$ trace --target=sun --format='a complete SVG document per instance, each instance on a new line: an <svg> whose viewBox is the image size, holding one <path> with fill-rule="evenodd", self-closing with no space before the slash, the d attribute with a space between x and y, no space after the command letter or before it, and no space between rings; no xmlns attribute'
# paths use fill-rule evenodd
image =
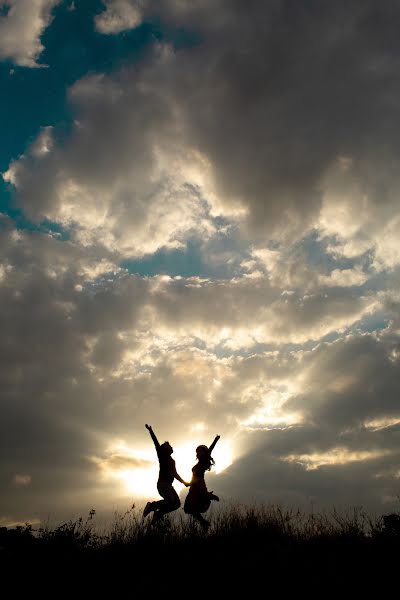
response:
<svg viewBox="0 0 400 600"><path fill-rule="evenodd" d="M154 465L154 467L146 468L130 469L118 472L117 476L122 482L126 492L138 498L149 498L158 495L157 489L158 465Z"/></svg>

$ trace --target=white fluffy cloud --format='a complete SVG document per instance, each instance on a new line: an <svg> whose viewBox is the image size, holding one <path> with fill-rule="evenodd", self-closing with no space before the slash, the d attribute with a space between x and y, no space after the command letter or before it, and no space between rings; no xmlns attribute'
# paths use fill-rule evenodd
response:
<svg viewBox="0 0 400 600"><path fill-rule="evenodd" d="M213 194L209 165L206 158L188 144L182 131L184 127L171 99L163 93L147 75L135 77L129 69L112 77L90 76L75 84L70 91L71 100L76 107L77 115L71 138L64 149L53 142L51 128L44 129L27 153L12 164L3 177L15 186L26 214L37 223L46 218L73 229L75 239L85 247L97 243L128 256L153 253L162 247L179 248L190 234L205 238L216 232L211 213ZM168 49L159 49L156 67L174 60Z"/></svg>
<svg viewBox="0 0 400 600"><path fill-rule="evenodd" d="M0 8L4 13L0 18L0 59L9 59L19 66L32 67L40 66L37 61L44 48L40 40L41 35L51 22L51 14L52 10L61 0L0 0Z"/></svg>

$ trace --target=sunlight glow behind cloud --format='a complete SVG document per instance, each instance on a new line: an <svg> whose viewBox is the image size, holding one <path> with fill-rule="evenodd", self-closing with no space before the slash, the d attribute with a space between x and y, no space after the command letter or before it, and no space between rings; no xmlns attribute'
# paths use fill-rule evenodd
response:
<svg viewBox="0 0 400 600"><path fill-rule="evenodd" d="M370 461L390 454L390 452L382 450L358 451L351 451L342 447L337 447L326 453L318 453L295 455L289 455L283 458L284 461L291 462L295 462L304 465L306 470L312 470L317 469L322 466L335 465L342 465L347 463L363 461Z"/></svg>

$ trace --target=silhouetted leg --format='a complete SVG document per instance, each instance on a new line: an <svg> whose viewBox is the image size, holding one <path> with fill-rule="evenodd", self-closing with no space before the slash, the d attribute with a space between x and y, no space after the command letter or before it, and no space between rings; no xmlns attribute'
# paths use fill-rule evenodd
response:
<svg viewBox="0 0 400 600"><path fill-rule="evenodd" d="M210 526L210 522L205 519L200 513L192 513L192 517L198 521L201 525L204 531L207 531Z"/></svg>
<svg viewBox="0 0 400 600"><path fill-rule="evenodd" d="M165 513L159 510L155 510L153 516L151 523L154 524L163 519Z"/></svg>
<svg viewBox="0 0 400 600"><path fill-rule="evenodd" d="M154 511L155 510L154 506L155 502L147 502L147 503L143 512L143 517L146 517L149 513Z"/></svg>
<svg viewBox="0 0 400 600"><path fill-rule="evenodd" d="M158 491L161 496L164 499L153 503L152 509L156 511L157 519L161 518L163 516L168 513L178 509L180 506L180 500L178 495L172 485L160 482L159 482L157 486Z"/></svg>

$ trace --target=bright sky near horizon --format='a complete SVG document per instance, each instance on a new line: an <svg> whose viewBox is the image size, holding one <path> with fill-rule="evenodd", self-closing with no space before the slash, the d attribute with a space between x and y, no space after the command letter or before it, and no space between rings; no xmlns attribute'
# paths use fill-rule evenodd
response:
<svg viewBox="0 0 400 600"><path fill-rule="evenodd" d="M377 511L392 511L398 505L400 421L400 82L398 74L400 6L389 0L297 0L164 0L0 0L0 328L0 482L0 524L32 520L156 496L157 458L144 424L151 423L160 440L170 440L180 474L189 478L196 447L222 435L215 452L216 468L207 476L211 487L222 498L279 502L297 506L361 505Z"/></svg>

